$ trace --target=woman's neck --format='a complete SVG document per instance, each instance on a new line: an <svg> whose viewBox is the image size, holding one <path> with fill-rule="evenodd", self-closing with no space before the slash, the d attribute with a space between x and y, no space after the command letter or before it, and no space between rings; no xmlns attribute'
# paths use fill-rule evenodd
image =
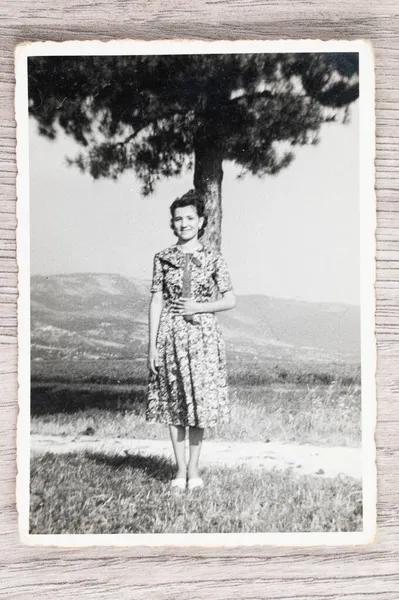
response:
<svg viewBox="0 0 399 600"><path fill-rule="evenodd" d="M197 237L193 239L186 242L185 241L181 242L181 241L177 242L177 245L180 250L185 253L189 253L193 252L202 248L202 246Z"/></svg>

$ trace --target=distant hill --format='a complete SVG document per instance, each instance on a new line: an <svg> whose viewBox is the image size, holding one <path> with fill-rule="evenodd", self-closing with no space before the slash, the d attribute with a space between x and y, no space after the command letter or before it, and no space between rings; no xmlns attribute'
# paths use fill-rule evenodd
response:
<svg viewBox="0 0 399 600"><path fill-rule="evenodd" d="M149 282L128 278L115 274L67 274L69 275L35 276L31 277L31 343L33 360L44 360L50 358L98 359L141 358L146 357L148 321ZM237 296L237 305L234 310L218 314L226 341L228 351L236 360L243 356L268 357L277 361L285 359L326 362L332 360L358 362L360 357L360 307L346 305L315 303L280 299L259 295Z"/></svg>

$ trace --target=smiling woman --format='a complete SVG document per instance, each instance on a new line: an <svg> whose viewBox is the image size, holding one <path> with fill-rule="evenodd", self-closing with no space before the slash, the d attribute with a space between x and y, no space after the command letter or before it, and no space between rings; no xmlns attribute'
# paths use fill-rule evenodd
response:
<svg viewBox="0 0 399 600"><path fill-rule="evenodd" d="M155 255L150 310L150 327L148 365L150 370L147 410L147 421L168 423L177 465L177 475L170 485L178 489L185 489L188 481L189 489L204 486L199 474L199 459L204 427L213 427L229 420L229 404L227 383L225 349L219 324L214 313L234 308L235 298L226 264L220 252L205 248L199 241L207 224L202 199L192 190L171 204L172 228L179 242ZM190 459L187 467L185 452L185 428L189 426Z"/></svg>

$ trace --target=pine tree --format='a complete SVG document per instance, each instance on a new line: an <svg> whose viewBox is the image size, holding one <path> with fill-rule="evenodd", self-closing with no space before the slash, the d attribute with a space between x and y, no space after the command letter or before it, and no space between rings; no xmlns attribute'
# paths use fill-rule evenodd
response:
<svg viewBox="0 0 399 600"><path fill-rule="evenodd" d="M55 138L60 127L83 147L83 151L70 162L97 179L102 177L115 179L126 170L133 169L141 182L143 194L150 194L160 178L178 176L185 168L194 167L194 186L204 198L209 218L206 236L207 244L219 247L221 226L223 161L231 161L241 167L241 172L261 176L276 174L294 159L294 146L318 143L321 125L328 121L347 119L348 107L358 96L358 53L244 54L206 55L33 57L29 59L29 114L38 121L39 132L51 139Z"/></svg>

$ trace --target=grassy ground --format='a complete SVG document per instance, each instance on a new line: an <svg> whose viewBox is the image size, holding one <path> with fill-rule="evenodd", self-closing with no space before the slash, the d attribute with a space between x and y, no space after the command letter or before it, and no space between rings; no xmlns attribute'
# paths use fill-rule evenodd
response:
<svg viewBox="0 0 399 600"><path fill-rule="evenodd" d="M31 485L31 533L121 533L353 531L362 527L361 487L359 482L346 478L329 479L300 475L294 472L252 470L242 466L231 469L224 467L204 469L205 488L197 494L172 495L168 483L175 473L170 461L154 457L131 456L123 458L111 458L103 455L83 454L57 455L48 454L32 458ZM275 441L353 447L361 443L361 404L359 368L355 365L291 365L284 368L273 365L244 365L237 362L230 370L231 424L217 430L208 430L205 437L233 441ZM76 365L39 363L33 367L31 415L32 433L79 436L89 431L98 437L119 437L163 439L169 437L166 426L145 423L146 380L147 374L143 364L135 372L130 361L87 363L78 361Z"/></svg>
<svg viewBox="0 0 399 600"><path fill-rule="evenodd" d="M130 456L121 458L111 458L100 454L68 455L45 454L32 459L31 476L31 533L49 534L162 533L198 533L354 531L362 528L361 486L349 478L322 479L308 476L299 476L289 471L253 471L247 468L209 468L204 470L205 488L195 492L178 494L171 492L168 483L174 472L173 466L168 460L157 457Z"/></svg>
<svg viewBox="0 0 399 600"><path fill-rule="evenodd" d="M275 383L290 383L298 385L330 384L334 381L343 385L348 385L360 382L360 367L357 363L335 362L298 361L290 362L286 359L282 362L275 358L263 357L259 360L247 359L242 355L238 358L230 354L227 361L230 384L246 386L263 386ZM79 356L79 359L57 359L33 360L31 364L31 375L34 382L48 382L65 383L76 382L96 384L135 384L142 385L146 383L148 376L148 370L146 366L146 357L141 360L112 359L114 358L94 360Z"/></svg>
<svg viewBox="0 0 399 600"><path fill-rule="evenodd" d="M232 407L230 424L218 430L206 431L207 438L240 441L274 441L334 445L358 446L361 438L360 386L354 383L347 385L335 382L328 385L318 384L304 386L286 383L258 386L232 386L230 390ZM76 435L84 433L89 427L99 437L129 437L153 439L160 439L168 437L167 427L160 425L146 423L144 414L146 387L137 385L99 386L92 384L69 385L49 384L36 389L36 394L42 394L42 403L47 408L32 417L32 433L59 435Z"/></svg>

